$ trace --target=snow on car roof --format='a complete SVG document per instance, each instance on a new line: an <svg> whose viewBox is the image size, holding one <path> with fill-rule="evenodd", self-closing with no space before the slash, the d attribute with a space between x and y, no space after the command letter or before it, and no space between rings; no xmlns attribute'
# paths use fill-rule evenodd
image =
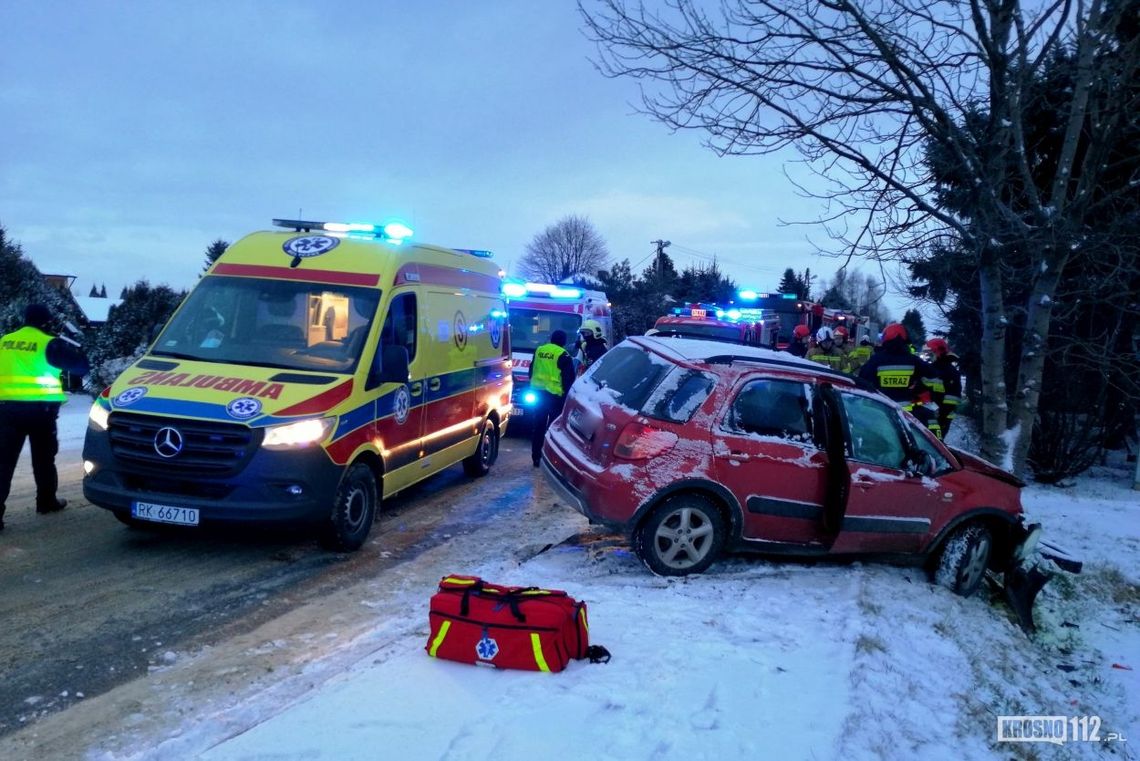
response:
<svg viewBox="0 0 1140 761"><path fill-rule="evenodd" d="M802 358L784 351L775 351L759 346L750 346L722 341L709 341L709 339L659 336L629 336L632 340L645 346L650 346L664 354L676 354L679 358L695 362L706 360L712 357L723 357L727 354L733 357L780 362L783 365L791 365L803 368L810 373L817 373L821 370L828 370L817 362Z"/></svg>

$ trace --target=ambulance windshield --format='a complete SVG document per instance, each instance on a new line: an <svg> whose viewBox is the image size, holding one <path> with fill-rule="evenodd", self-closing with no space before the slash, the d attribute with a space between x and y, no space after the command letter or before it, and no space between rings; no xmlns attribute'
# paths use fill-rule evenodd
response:
<svg viewBox="0 0 1140 761"><path fill-rule="evenodd" d="M521 351L532 352L548 341L552 330L560 329L566 332L569 346L576 340L576 334L582 322L582 316L568 312L557 312L523 308L516 308L512 306L509 310L510 336L512 351Z"/></svg>
<svg viewBox="0 0 1140 761"><path fill-rule="evenodd" d="M381 293L375 289L329 285L305 282L214 276L203 278L154 343L152 355L244 365L352 374L357 366Z"/></svg>

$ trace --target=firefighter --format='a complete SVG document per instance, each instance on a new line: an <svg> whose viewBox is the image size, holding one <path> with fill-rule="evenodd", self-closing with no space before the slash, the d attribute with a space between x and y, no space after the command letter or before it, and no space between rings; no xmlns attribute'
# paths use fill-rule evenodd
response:
<svg viewBox="0 0 1140 761"><path fill-rule="evenodd" d="M946 340L942 338L932 338L926 342L925 347L933 357L932 365L940 381L940 393L934 393L934 400L938 406L938 420L942 438L946 437L961 401L961 393L962 385L960 372L956 364L958 357L952 353Z"/></svg>
<svg viewBox="0 0 1140 761"><path fill-rule="evenodd" d="M836 349L844 355L844 368L840 368L845 372L849 372L850 354L852 347L849 341L850 335L846 325L838 325L833 331Z"/></svg>
<svg viewBox="0 0 1140 761"><path fill-rule="evenodd" d="M545 435L550 423L561 414L565 396L575 378L573 360L565 348L567 337L565 331L558 329L551 332L549 342L537 348L530 369L529 385L537 395L532 431L532 465L538 467L541 461L541 452Z"/></svg>
<svg viewBox="0 0 1140 761"><path fill-rule="evenodd" d="M29 304L25 310L23 327L0 338L0 530L4 528L3 518L13 476L25 439L29 439L36 492L36 511L42 515L64 509L67 501L57 498L58 477L54 461L58 449L57 422L60 406L66 399L60 377L60 369L81 377L89 369L86 356L71 341L51 336L47 331L52 316L44 304Z"/></svg>
<svg viewBox="0 0 1140 761"><path fill-rule="evenodd" d="M853 375L858 375L860 370L865 363L869 360L873 353L873 349L870 337L865 335L857 346L851 349L847 356L848 362L848 372Z"/></svg>
<svg viewBox="0 0 1140 761"><path fill-rule="evenodd" d="M816 333L816 345L807 351L806 358L827 366L835 370L844 371L846 364L846 353L839 348L835 340L833 331L830 327L824 326L818 329Z"/></svg>
<svg viewBox="0 0 1140 761"><path fill-rule="evenodd" d="M934 368L910 351L906 328L899 323L890 323L884 330L881 350L873 354L859 371L859 377L873 385L882 393L901 405L937 435L941 434L936 410L931 400L932 390L938 383Z"/></svg>
<svg viewBox="0 0 1140 761"><path fill-rule="evenodd" d="M583 372L606 352L608 348L602 326L593 319L584 321L579 331L580 339L578 346L580 357L579 371Z"/></svg>
<svg viewBox="0 0 1140 761"><path fill-rule="evenodd" d="M799 324L794 327L792 340L789 344L785 351L799 357L805 357L808 351L810 336L810 328L804 324Z"/></svg>

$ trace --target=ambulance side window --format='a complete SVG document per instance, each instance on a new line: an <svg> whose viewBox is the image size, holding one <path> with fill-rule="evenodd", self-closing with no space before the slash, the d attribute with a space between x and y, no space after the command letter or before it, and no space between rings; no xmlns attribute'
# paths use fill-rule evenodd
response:
<svg viewBox="0 0 1140 761"><path fill-rule="evenodd" d="M405 293L394 298L391 303L381 331L381 347L392 345L403 346L407 349L409 363L415 358L418 330L418 326L416 310L416 299L414 293Z"/></svg>

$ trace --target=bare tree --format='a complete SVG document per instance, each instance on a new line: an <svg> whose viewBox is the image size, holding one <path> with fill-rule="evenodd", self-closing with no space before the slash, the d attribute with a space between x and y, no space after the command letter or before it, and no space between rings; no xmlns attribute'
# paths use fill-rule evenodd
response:
<svg viewBox="0 0 1140 761"><path fill-rule="evenodd" d="M609 256L605 242L587 218L576 215L568 215L536 235L527 246L525 254L521 260L520 267L527 277L544 282L556 283L583 277L596 278L599 270L606 266Z"/></svg>
<svg viewBox="0 0 1140 761"><path fill-rule="evenodd" d="M951 242L980 274L983 453L1023 474L1038 403L1053 298L1062 270L1087 233L1087 221L1115 200L1097 188L1113 133L1138 106L1124 95L1137 75L1137 40L1112 33L1136 14L1136 0L1044 0L1025 10L1018 0L723 0L712 13L687 0L670 0L654 9L622 0L584 0L578 5L598 49L598 66L605 75L640 79L644 112L672 128L701 130L718 154L764 154L793 146L819 183L799 190L825 200L823 220L841 252L885 259ZM1063 151L1050 166L1031 166L1025 149L1027 86L1050 58L1066 51L1077 61L1074 85L1062 110ZM1032 287L1024 304L1026 332L1018 357L1015 388L1005 384L1007 306L1002 299L1003 255L1013 250L1032 258ZM924 157L936 149L965 181L964 199L943 196Z"/></svg>

